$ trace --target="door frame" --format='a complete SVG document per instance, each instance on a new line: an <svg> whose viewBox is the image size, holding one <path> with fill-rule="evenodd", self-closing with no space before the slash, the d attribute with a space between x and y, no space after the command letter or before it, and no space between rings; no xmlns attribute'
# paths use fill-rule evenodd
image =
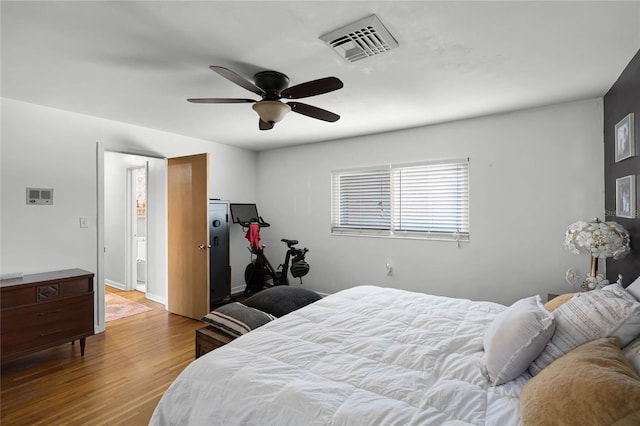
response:
<svg viewBox="0 0 640 426"><path fill-rule="evenodd" d="M96 212L97 268L94 281L94 332L100 333L105 331L105 261L104 257L105 249L105 241L104 198L105 194L104 183L105 174L104 158L105 152L111 152L128 155L135 155L164 160L166 161L166 157L152 152L134 149L105 149L104 144L98 141L96 145ZM167 209L165 197L165 205L156 205L153 209ZM157 302L162 303L166 306L166 301L154 300ZM166 215L164 223L166 229ZM147 184L147 192L149 192L149 187ZM165 266L166 268L166 259L164 259Z"/></svg>

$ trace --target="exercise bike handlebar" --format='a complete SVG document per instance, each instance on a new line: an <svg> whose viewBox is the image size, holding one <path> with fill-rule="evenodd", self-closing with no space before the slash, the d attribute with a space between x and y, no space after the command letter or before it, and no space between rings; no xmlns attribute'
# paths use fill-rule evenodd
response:
<svg viewBox="0 0 640 426"><path fill-rule="evenodd" d="M270 227L270 224L266 222L262 219L262 217L257 218L259 219L252 218L248 221L238 221L239 224L244 228L248 228L251 224L255 223L256 224L261 228L266 227Z"/></svg>

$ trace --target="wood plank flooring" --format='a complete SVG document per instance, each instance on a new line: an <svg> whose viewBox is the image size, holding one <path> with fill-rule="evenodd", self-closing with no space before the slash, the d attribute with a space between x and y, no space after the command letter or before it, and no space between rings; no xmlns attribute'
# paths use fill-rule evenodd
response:
<svg viewBox="0 0 640 426"><path fill-rule="evenodd" d="M164 392L181 371L194 359L195 330L203 326L202 322L168 313L162 305L146 300L142 294L137 292L123 292L107 287L108 291L154 308L150 311L106 323L106 332L87 338L85 356L81 358L79 342L66 344L28 356L2 366L0 400L0 422L3 426L18 425L147 425L156 404Z"/></svg>

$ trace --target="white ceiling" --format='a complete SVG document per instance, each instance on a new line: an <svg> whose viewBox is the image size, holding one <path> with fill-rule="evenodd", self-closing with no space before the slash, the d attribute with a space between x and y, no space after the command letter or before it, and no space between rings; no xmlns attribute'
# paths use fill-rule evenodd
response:
<svg viewBox="0 0 640 426"><path fill-rule="evenodd" d="M256 150L387 131L604 95L640 47L640 1L497 2L367 1L118 1L1 1L1 91L5 97ZM342 115L337 123L329 123L291 113L271 131L258 131L258 118L250 104L188 104L186 97L225 97L258 98L208 69L209 65L221 65L249 78L257 71L271 69L288 74L292 85L332 75L344 81L343 90L300 100ZM318 39L325 33L375 13L399 42L397 50L349 64Z"/></svg>

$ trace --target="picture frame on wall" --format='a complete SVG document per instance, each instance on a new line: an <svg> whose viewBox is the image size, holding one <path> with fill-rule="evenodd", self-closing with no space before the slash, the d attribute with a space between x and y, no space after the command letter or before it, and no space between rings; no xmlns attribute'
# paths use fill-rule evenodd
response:
<svg viewBox="0 0 640 426"><path fill-rule="evenodd" d="M616 216L619 217L635 219L637 214L636 205L636 175L630 175L616 179Z"/></svg>
<svg viewBox="0 0 640 426"><path fill-rule="evenodd" d="M635 146L634 113L630 113L626 116L615 125L615 162L619 162L635 155Z"/></svg>

